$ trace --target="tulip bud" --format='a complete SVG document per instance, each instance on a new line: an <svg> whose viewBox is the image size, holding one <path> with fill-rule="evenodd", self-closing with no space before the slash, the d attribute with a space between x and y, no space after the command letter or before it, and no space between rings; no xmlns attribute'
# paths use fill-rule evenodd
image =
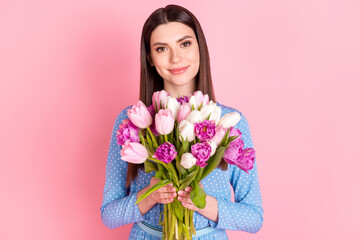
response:
<svg viewBox="0 0 360 240"><path fill-rule="evenodd" d="M218 126L217 126L215 130L215 134L213 138L211 140L216 143L217 147L219 145L226 133L226 129L221 126L222 125Z"/></svg>
<svg viewBox="0 0 360 240"><path fill-rule="evenodd" d="M224 128L228 129L230 127L234 126L240 121L241 117L239 113L237 112L233 112L225 115L219 120L218 126L222 125Z"/></svg>
<svg viewBox="0 0 360 240"><path fill-rule="evenodd" d="M183 119L184 120L191 111L191 109L189 105L190 104L185 104L181 105L178 112L177 121L178 122L180 123Z"/></svg>
<svg viewBox="0 0 360 240"><path fill-rule="evenodd" d="M152 104L156 110L157 111L158 111L162 108L164 109L166 105L166 100L165 100L168 95L169 97L169 92L168 94L165 90L161 90L161 91L154 92L152 98Z"/></svg>
<svg viewBox="0 0 360 240"><path fill-rule="evenodd" d="M172 115L172 113L170 109L160 109L158 113L155 116L155 123L156 129L160 134L165 135L171 133L174 127L174 119Z"/></svg>
<svg viewBox="0 0 360 240"><path fill-rule="evenodd" d="M180 106L180 104L177 100L177 99L170 96L167 96L165 100L165 103L166 109L170 109L175 120L176 119L177 119L178 114Z"/></svg>
<svg viewBox="0 0 360 240"><path fill-rule="evenodd" d="M122 146L121 155L121 159L127 162L129 162L135 164L140 164L145 162L149 155L147 150L142 144L135 142L125 142L124 146L123 144Z"/></svg>
<svg viewBox="0 0 360 240"><path fill-rule="evenodd" d="M181 158L180 164L186 169L189 169L196 164L197 159L190 153L184 153Z"/></svg>
<svg viewBox="0 0 360 240"><path fill-rule="evenodd" d="M211 140L207 141L211 147L211 151L210 156L213 156L215 154L217 147L217 146L216 142L215 142Z"/></svg>
<svg viewBox="0 0 360 240"><path fill-rule="evenodd" d="M187 115L186 120L187 120L192 123L197 123L203 121L203 118L200 112L201 111L195 110L192 111Z"/></svg>
<svg viewBox="0 0 360 240"><path fill-rule="evenodd" d="M187 138L189 142L193 141L195 139L194 124L186 120L184 120L180 122L179 127L179 135L182 136L182 137L185 142L186 138ZM180 141L182 141L181 139L180 137Z"/></svg>
<svg viewBox="0 0 360 240"><path fill-rule="evenodd" d="M152 122L152 118L150 113L149 111L143 102L139 100L137 103L138 104L133 105L131 109L128 110L127 114L132 123L136 126L142 129L146 128L150 126Z"/></svg>

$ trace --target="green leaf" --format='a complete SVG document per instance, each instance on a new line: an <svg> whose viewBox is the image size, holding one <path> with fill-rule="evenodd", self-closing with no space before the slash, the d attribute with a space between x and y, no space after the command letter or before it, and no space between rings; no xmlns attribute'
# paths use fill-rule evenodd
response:
<svg viewBox="0 0 360 240"><path fill-rule="evenodd" d="M208 160L208 164L205 166L202 174L199 180L198 178L198 181L200 181L206 177L209 174L218 166L222 159L222 157L226 148L227 147L218 147L214 155Z"/></svg>
<svg viewBox="0 0 360 240"><path fill-rule="evenodd" d="M192 190L190 193L190 197L195 206L200 209L204 209L206 205L206 194L204 190L200 187L196 181L193 181L191 185L193 189Z"/></svg>
<svg viewBox="0 0 360 240"><path fill-rule="evenodd" d="M165 179L166 179L166 175L164 171L158 171L156 172L154 177L160 180Z"/></svg>
<svg viewBox="0 0 360 240"><path fill-rule="evenodd" d="M180 221L182 221L183 217L183 209L184 211L183 207L180 202L179 202L176 198L172 204L171 204L176 216L179 220Z"/></svg>
<svg viewBox="0 0 360 240"><path fill-rule="evenodd" d="M150 136L148 132L147 131L146 137L147 141L149 144L151 148L153 148L153 144Z"/></svg>
<svg viewBox="0 0 360 240"><path fill-rule="evenodd" d="M155 104L154 108L156 113L157 113L159 109L157 107L157 101L155 99Z"/></svg>
<svg viewBox="0 0 360 240"><path fill-rule="evenodd" d="M187 174L186 173L186 171L184 167L180 164L180 158L179 160L177 156L176 159L176 167L178 171L179 172L183 175Z"/></svg>
<svg viewBox="0 0 360 240"><path fill-rule="evenodd" d="M198 108L198 109L200 112L203 106L203 103L202 102Z"/></svg>
<svg viewBox="0 0 360 240"><path fill-rule="evenodd" d="M148 160L144 162L145 170L146 174L147 173L154 171L158 171L158 169L157 164L151 161L148 161Z"/></svg>
<svg viewBox="0 0 360 240"><path fill-rule="evenodd" d="M229 144L230 143L239 137L240 136L232 136L228 138L228 142L225 144Z"/></svg>
<svg viewBox="0 0 360 240"><path fill-rule="evenodd" d="M144 199L153 192L162 187L170 183L171 181L167 179L163 179L165 180L160 181L154 185L147 191L139 197L139 199L134 203L136 204L143 200Z"/></svg>
<svg viewBox="0 0 360 240"><path fill-rule="evenodd" d="M195 178L196 181L199 182L203 174L204 168L201 168L198 166L199 169Z"/></svg>
<svg viewBox="0 0 360 240"><path fill-rule="evenodd" d="M222 140L218 146L225 146L227 144L229 136L230 130L230 128L229 128Z"/></svg>
<svg viewBox="0 0 360 240"><path fill-rule="evenodd" d="M150 128L151 127L147 127L146 129L148 133L149 134L150 134L152 141L152 143L153 147L158 148L158 144L156 138L152 132Z"/></svg>
<svg viewBox="0 0 360 240"><path fill-rule="evenodd" d="M160 134L159 135L159 143L160 145L164 143L165 141L164 136Z"/></svg>
<svg viewBox="0 0 360 240"><path fill-rule="evenodd" d="M206 118L206 120L209 120L211 115L211 112Z"/></svg>
<svg viewBox="0 0 360 240"><path fill-rule="evenodd" d="M180 156L184 155L182 154L188 152L189 150L189 143L187 138L186 137L185 142L182 137L181 135L182 141L183 139L182 144L180 150L178 154Z"/></svg>
<svg viewBox="0 0 360 240"><path fill-rule="evenodd" d="M179 190L183 190L184 189L188 186L190 185L190 184L194 179L198 171L199 170L196 170L192 172L184 179L180 180L180 185L181 183Z"/></svg>

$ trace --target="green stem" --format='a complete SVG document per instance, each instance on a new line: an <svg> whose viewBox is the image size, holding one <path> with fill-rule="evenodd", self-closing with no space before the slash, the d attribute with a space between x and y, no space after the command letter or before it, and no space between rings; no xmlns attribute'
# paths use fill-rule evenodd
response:
<svg viewBox="0 0 360 240"><path fill-rule="evenodd" d="M168 142L167 134L164 135L165 141L166 142Z"/></svg>
<svg viewBox="0 0 360 240"><path fill-rule="evenodd" d="M167 205L164 205L164 219L163 232L164 236L165 234L165 239L169 238L168 237L168 228L169 230L168 223L168 216Z"/></svg>
<svg viewBox="0 0 360 240"><path fill-rule="evenodd" d="M179 188L179 181L176 170L175 169L173 165L172 164L172 163L167 164L155 158L149 157L148 158L149 160L159 163L164 166L167 170L171 172L173 177L173 180L177 188Z"/></svg>
<svg viewBox="0 0 360 240"><path fill-rule="evenodd" d="M153 145L156 147L154 148L158 148L159 147L155 137L149 127L147 127L147 130L149 133L153 142Z"/></svg>

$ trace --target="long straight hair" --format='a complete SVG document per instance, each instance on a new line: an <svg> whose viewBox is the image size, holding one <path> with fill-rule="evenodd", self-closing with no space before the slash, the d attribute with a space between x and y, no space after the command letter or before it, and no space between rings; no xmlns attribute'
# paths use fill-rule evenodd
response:
<svg viewBox="0 0 360 240"><path fill-rule="evenodd" d="M209 54L205 37L199 22L195 16L189 10L177 5L168 5L164 8L160 8L154 11L148 18L144 24L142 31L140 55L141 66L140 81L140 100L144 102L146 106L152 105L152 96L154 92L164 90L164 85L162 77L156 71L155 67L152 67L147 57L150 56L150 40L153 30L160 25L170 22L180 22L190 27L194 31L199 47L200 60L199 71L195 78L196 80L196 90L200 90L205 94L209 94L209 99L215 101L215 96L212 82L210 64ZM136 178L139 169L144 169L144 164L136 164L128 163L128 169L126 185L128 188L132 181ZM224 160L218 166L223 170L227 170L227 164Z"/></svg>

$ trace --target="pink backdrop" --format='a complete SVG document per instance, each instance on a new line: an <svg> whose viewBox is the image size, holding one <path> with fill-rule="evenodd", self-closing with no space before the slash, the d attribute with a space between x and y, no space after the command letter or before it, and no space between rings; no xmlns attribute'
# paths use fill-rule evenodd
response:
<svg viewBox="0 0 360 240"><path fill-rule="evenodd" d="M229 232L230 239L333 239L360 239L360 186L360 155L358 150L360 130L359 91L360 69L360 4L359 0L249 1L232 1L225 4L218 1L173 1L190 9L201 22L209 45L214 82L218 101L241 110L248 119L256 148L261 191L264 205L264 226L256 235L240 232ZM83 0L45 1L5 1L0 1L0 104L1 108L0 195L0 239L123 239L130 233L130 224L111 231L102 224L100 214L107 152L113 123L119 111L137 100L139 83L139 43L142 25L152 11L169 3L168 1L87 1Z"/></svg>

